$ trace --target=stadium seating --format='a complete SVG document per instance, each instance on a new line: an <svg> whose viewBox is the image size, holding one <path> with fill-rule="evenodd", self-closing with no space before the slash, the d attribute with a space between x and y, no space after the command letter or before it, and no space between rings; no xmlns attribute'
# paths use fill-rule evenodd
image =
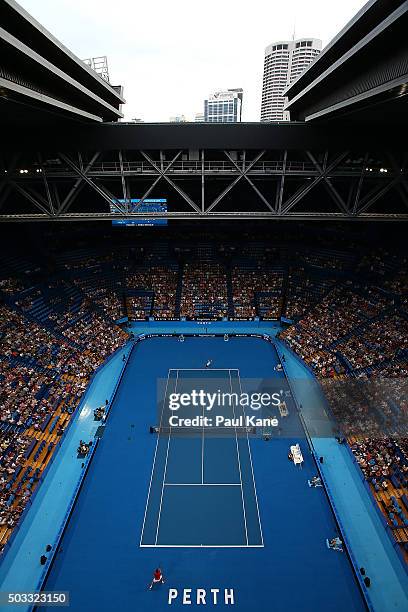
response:
<svg viewBox="0 0 408 612"><path fill-rule="evenodd" d="M285 317L295 322L280 333L280 338L308 364L322 381L369 381L381 377L393 378L408 376L408 279L405 259L382 250L357 257L350 248L344 250L297 245L293 250L284 243L271 246L265 242L246 239L239 243L222 244L204 240L196 243L187 234L181 242L164 241L147 244L75 249L56 253L51 271L37 258L33 264L20 257L7 256L0 280L0 477L3 492L0 497L0 544L5 544L51 456L57 440L77 407L93 372L114 351L125 343L128 336L114 322L126 318L137 320L152 317L163 320L184 317L193 319L252 318L278 319ZM405 398L397 397L392 401L354 387L353 392L353 410L348 413L334 401L331 408L349 439L351 448L397 540L404 544L408 518L408 448L406 438L391 435L401 434L408 407ZM392 494L397 501L392 511Z"/></svg>
<svg viewBox="0 0 408 612"><path fill-rule="evenodd" d="M77 314L77 318L58 332L48 324L50 311L43 320L44 327L40 326L41 317L37 315L38 322L31 319L32 306L26 312L16 300L15 309L5 304L0 306L0 479L2 492L0 496L0 545L3 547L26 505L38 479L38 474L44 470L52 454L57 437L68 422L80 400L92 373L110 354L125 342L127 335L93 310L85 311L85 303ZM35 478L25 479L31 468L38 470ZM21 286L7 282L7 287L15 292Z"/></svg>

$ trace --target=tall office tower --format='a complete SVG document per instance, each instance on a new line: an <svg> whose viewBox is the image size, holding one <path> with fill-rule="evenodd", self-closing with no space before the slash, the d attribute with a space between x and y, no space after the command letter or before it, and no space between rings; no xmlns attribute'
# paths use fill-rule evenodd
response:
<svg viewBox="0 0 408 612"><path fill-rule="evenodd" d="M236 89L220 90L210 95L209 98L204 101L204 122L240 122L242 114L243 91L240 87Z"/></svg>
<svg viewBox="0 0 408 612"><path fill-rule="evenodd" d="M261 121L286 121L290 119L288 111L284 111L285 98L283 93L287 86L299 77L300 75L320 53L322 48L322 40L310 38L290 41L282 41L271 44L265 48L264 70L261 109Z"/></svg>

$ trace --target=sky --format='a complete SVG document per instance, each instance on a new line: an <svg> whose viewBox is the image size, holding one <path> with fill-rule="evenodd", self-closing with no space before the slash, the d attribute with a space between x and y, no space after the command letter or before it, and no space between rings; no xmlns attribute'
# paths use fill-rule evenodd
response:
<svg viewBox="0 0 408 612"><path fill-rule="evenodd" d="M203 112L203 100L214 90L240 87L244 88L243 121L259 121L264 53L265 47L273 41L291 39L295 31L295 38L306 37L320 38L325 46L365 4L365 0L252 0L93 0L17 0L25 9L74 53L81 59L103 55L107 55L111 84L124 84L124 96L127 102L124 108L125 119L140 118L145 121L168 121L171 116L184 114L188 120L194 120L195 113Z"/></svg>

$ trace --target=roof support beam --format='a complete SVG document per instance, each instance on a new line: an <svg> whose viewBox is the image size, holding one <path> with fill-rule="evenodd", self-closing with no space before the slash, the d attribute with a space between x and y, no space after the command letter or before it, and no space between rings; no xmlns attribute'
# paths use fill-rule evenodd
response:
<svg viewBox="0 0 408 612"><path fill-rule="evenodd" d="M265 154L265 149L258 154L246 168L245 170L241 170L238 166L236 166L239 173L235 180L231 184L227 186L219 196L217 196L210 206L206 210L206 212L211 212L219 203L229 192L242 178L247 176L247 174L250 170L261 158ZM229 157L226 151L223 152ZM272 209L268 203L268 208Z"/></svg>
<svg viewBox="0 0 408 612"><path fill-rule="evenodd" d="M18 183L14 182L15 181L10 181L11 186L18 192L22 195L32 204L38 209L49 217L52 217L52 214L50 210L40 202L38 198L31 194L28 190Z"/></svg>
<svg viewBox="0 0 408 612"><path fill-rule="evenodd" d="M125 214L125 210L117 203L117 199L104 187L103 188L95 181L88 177L86 173L77 166L69 157L62 153L59 153L60 157L66 162L75 173L82 178L82 180L92 187L105 201L112 205L123 215Z"/></svg>
<svg viewBox="0 0 408 612"><path fill-rule="evenodd" d="M66 197L65 197L58 210L57 215L58 216L62 214L68 210L82 189L85 183L82 177L79 177L75 182L75 183ZM84 174L88 173L94 164L100 157L100 152L94 154L86 168L82 170Z"/></svg>
<svg viewBox="0 0 408 612"><path fill-rule="evenodd" d="M192 208L197 212L200 213L200 209L192 199L173 181L166 175L171 166L178 158L183 152L179 151L174 158L171 163L166 169L167 170L163 170L143 151L140 152L145 158L152 166L160 176L160 178L164 178L173 188L189 205Z"/></svg>
<svg viewBox="0 0 408 612"><path fill-rule="evenodd" d="M319 172L321 172L319 176L315 177L312 181L308 182L295 192L295 194L288 199L283 206L282 210L282 214L286 214L308 193L317 185L321 182L345 159L349 152L344 152L335 158L324 170L320 168Z"/></svg>
<svg viewBox="0 0 408 612"><path fill-rule="evenodd" d="M164 179L174 193L167 212L159 218L181 218L180 213L187 208L184 218L220 218L224 213L218 211L217 206L242 179L256 195L246 207L241 193L237 189L237 199L228 198L228 208L232 215L223 218L253 218L259 208L259 218L337 218L350 219L372 215L372 210L393 217L408 210L408 192L406 160L400 153L390 153L388 157L362 152L350 156L346 151L329 156L327 151L305 151L295 154L285 149L279 152L266 150L253 152L241 151L239 159L230 150L201 149L197 159L182 159L183 150L174 151L170 157L167 151L159 150L155 156L149 151L136 150L125 155L124 151L107 153L35 153L31 158L26 154L16 169L17 158L4 159L0 185L0 205L7 216L20 213L21 198L8 197L13 188L30 203L41 219L44 214L48 219L65 218L87 218L94 213L104 220L114 213L119 218L131 218L133 213L129 211L130 184L142 194L140 205L155 192L159 182ZM328 190L330 197L320 198L318 206L314 206L311 189L319 185ZM392 189L399 193L394 206L392 198L380 199ZM88 199L88 186L102 201L102 205L92 193ZM219 195L209 200L208 194L221 191ZM149 214L145 211L141 215L148 218ZM273 191L272 201L267 195ZM6 218L0 213L0 221ZM220 211L227 206L219 206Z"/></svg>
<svg viewBox="0 0 408 612"><path fill-rule="evenodd" d="M324 161L323 167L322 168L313 155L310 151L306 151L306 155L312 162L316 168L322 175L325 186L335 202L339 209L347 215L351 214L346 204L327 176L327 167L328 155L327 151L325 152Z"/></svg>
<svg viewBox="0 0 408 612"><path fill-rule="evenodd" d="M236 168L239 173L244 177L259 197L264 203L271 211L271 212L275 212L275 210L269 202L259 190L255 185L251 179L247 175L247 171L240 168L236 162L232 158L227 151L223 151L226 156Z"/></svg>

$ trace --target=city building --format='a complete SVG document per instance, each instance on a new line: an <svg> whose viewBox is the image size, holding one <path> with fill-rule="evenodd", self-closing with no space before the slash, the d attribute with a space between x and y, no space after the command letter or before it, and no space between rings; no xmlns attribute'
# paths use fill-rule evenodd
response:
<svg viewBox="0 0 408 612"><path fill-rule="evenodd" d="M286 99L283 93L287 86L294 82L320 53L322 48L322 41L314 38L305 38L296 40L275 42L267 46L265 50L261 110L261 121L286 121L290 119L289 112L284 110Z"/></svg>
<svg viewBox="0 0 408 612"><path fill-rule="evenodd" d="M183 123L187 121L185 115L179 115L175 116L172 116L169 118L169 122L174 123Z"/></svg>
<svg viewBox="0 0 408 612"><path fill-rule="evenodd" d="M234 89L220 90L210 95L209 98L204 101L204 121L213 123L226 122L240 122L242 115L243 89L239 88Z"/></svg>
<svg viewBox="0 0 408 612"><path fill-rule="evenodd" d="M195 114L195 118L194 121L196 122L200 122L200 123L205 121L205 118L204 113L200 112Z"/></svg>

